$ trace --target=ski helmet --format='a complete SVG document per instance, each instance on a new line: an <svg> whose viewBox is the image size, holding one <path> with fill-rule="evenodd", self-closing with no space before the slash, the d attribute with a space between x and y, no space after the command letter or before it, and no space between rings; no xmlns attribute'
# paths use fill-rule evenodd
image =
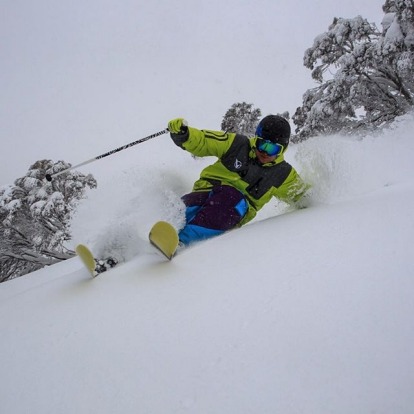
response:
<svg viewBox="0 0 414 414"><path fill-rule="evenodd" d="M288 121L284 118L278 115L268 115L261 120L258 125L256 131L255 135L266 140L283 145L285 148L288 146L291 132L291 129Z"/></svg>

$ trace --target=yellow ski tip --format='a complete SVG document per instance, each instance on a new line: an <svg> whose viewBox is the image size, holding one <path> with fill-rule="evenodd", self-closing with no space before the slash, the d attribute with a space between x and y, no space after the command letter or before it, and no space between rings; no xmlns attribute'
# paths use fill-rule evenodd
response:
<svg viewBox="0 0 414 414"><path fill-rule="evenodd" d="M178 234L176 230L170 223L164 221L160 221L155 223L151 229L149 235L149 239L152 245L153 245L165 256L170 260L172 259L177 249L179 242Z"/></svg>
<svg viewBox="0 0 414 414"><path fill-rule="evenodd" d="M96 262L92 253L86 245L80 244L75 247L75 249L76 253L92 276L94 277L96 276L95 271Z"/></svg>

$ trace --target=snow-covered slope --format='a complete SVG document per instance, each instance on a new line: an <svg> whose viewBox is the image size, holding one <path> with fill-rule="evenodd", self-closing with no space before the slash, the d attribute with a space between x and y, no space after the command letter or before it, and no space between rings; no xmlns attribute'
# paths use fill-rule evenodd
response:
<svg viewBox="0 0 414 414"><path fill-rule="evenodd" d="M331 137L313 139L290 149L290 160L314 186L311 208L290 212L284 205L271 204L252 225L187 249L168 263L146 244L146 233L152 222L161 217L179 223L179 195L188 190L202 167L210 160L195 160L172 145L164 152L156 151L160 144L152 141L135 152L102 162L95 172L102 185L84 201L73 224L74 242L87 241L98 252L116 251L128 261L92 281L76 258L0 285L0 413L270 413L412 413L414 409L414 266L413 262L414 224L414 144L411 119L384 136L359 141L353 138Z"/></svg>

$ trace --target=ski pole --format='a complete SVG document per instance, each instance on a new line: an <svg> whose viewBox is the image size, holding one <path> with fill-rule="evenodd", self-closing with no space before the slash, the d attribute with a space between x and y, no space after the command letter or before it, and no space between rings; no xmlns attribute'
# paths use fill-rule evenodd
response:
<svg viewBox="0 0 414 414"><path fill-rule="evenodd" d="M56 173L52 174L46 174L45 178L48 181L52 181L52 178L84 165L91 163L95 161L111 155L115 153L133 146L149 140L169 132L167 128L163 130L158 132L130 143L120 147L98 156L66 169Z"/></svg>

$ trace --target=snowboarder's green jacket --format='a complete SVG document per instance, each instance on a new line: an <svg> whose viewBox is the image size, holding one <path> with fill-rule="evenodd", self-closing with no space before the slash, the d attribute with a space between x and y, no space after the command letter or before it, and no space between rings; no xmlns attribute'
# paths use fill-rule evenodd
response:
<svg viewBox="0 0 414 414"><path fill-rule="evenodd" d="M201 172L200 177L194 184L193 191L210 191L214 185L227 185L232 186L242 192L245 196L249 205L248 211L240 224L240 226L252 220L261 208L274 197L290 204L297 202L304 194L309 187L301 178L294 168L284 160L283 152L273 162L265 164L259 163L256 157L255 148L256 138L249 138L243 135L218 131L204 130L188 127L187 132L182 134L170 134L176 145L198 157L215 156L219 159L213 164L207 167Z"/></svg>

